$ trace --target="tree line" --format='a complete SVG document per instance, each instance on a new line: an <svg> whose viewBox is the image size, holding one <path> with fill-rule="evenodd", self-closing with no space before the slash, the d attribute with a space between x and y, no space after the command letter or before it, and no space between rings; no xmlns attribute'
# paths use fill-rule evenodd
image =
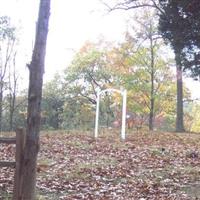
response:
<svg viewBox="0 0 200 200"><path fill-rule="evenodd" d="M94 125L97 88L103 89L110 88L120 89L122 87L128 91L127 111L143 121L143 125L150 130L155 129L173 131L176 127L176 112L176 97L177 93L176 86L177 79L173 71L176 61L168 52L170 51L161 36L159 29L159 18L154 10L147 8L145 14L138 16L134 16L130 21L131 26L124 35L123 41L116 43L108 42L102 39L95 42L87 41L75 55L71 63L62 73L58 74L49 82L44 85L43 90L43 97L41 107L41 125L43 130L72 129L93 129ZM4 96L2 100L2 130L12 130L16 127L21 126L25 126L27 114L27 100L26 91L19 93L15 92L18 87L17 80L11 84L11 79L15 80L16 74L14 72L11 77L9 70L5 73L7 77L4 82L11 86L4 90ZM111 95L107 93L101 98L100 111L100 126L111 127L118 116L121 109L122 99L118 94ZM195 113L199 110L199 104L190 100L190 93L186 86L182 83L183 97L181 99L185 111L184 118L186 131L199 131L199 126L198 117ZM14 50L13 57L9 60L12 67L12 71L15 72L14 57Z"/></svg>
<svg viewBox="0 0 200 200"><path fill-rule="evenodd" d="M134 11L137 9L142 9L146 7L155 10L159 18L158 28L160 33L162 37L172 48L174 52L176 65L177 99L176 104L176 132L185 132L184 123L183 100L183 80L182 73L188 74L196 80L199 80L200 69L199 66L199 49L200 45L199 36L199 4L198 0L187 1L187 0L180 1L172 0L148 0L150 1L142 0L137 0L113 1L109 2L105 0L103 2L107 7L109 11L121 10L130 11Z"/></svg>

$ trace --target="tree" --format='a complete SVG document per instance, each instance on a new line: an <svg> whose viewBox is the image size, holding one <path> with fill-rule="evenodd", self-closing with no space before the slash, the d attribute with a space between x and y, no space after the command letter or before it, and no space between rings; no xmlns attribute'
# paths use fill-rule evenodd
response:
<svg viewBox="0 0 200 200"><path fill-rule="evenodd" d="M42 108L42 127L46 129L60 129L62 125L63 119L62 117L63 113L64 102L66 101L65 96L65 90L63 90L63 86L61 78L59 74L56 74L52 80L44 85L43 91Z"/></svg>
<svg viewBox="0 0 200 200"><path fill-rule="evenodd" d="M198 0L192 0L190 1L184 0L178 3L181 10L180 14L183 18L185 23L184 24L184 32L182 33L184 38L183 37L184 48L182 52L182 60L184 68L184 69L187 73L188 71L190 76L194 78L196 80L200 80L200 12L199 14L200 5Z"/></svg>
<svg viewBox="0 0 200 200"><path fill-rule="evenodd" d="M182 74L184 70L188 72L188 70L193 78L198 79L200 72L200 42L199 38L200 16L199 11L200 5L198 0L194 0L190 1L186 0L179 1L173 0L158 0L160 1L152 0L147 1L139 0L127 0L123 1L119 0L114 2L114 4L107 4L104 0L104 4L108 7L110 11L119 9L126 10L131 10L136 8L149 7L153 8L157 10L160 17L160 29L162 33L163 38L170 42L175 54L177 79L177 108L176 127L176 131L180 132L184 131L183 114L183 91Z"/></svg>
<svg viewBox="0 0 200 200"><path fill-rule="evenodd" d="M167 16L166 12L163 7L161 1L153 0L147 0L149 1L141 0L127 0L123 1L119 0L120 1L115 1L114 4L109 4L104 1L103 2L109 9L109 11L121 9L119 10L129 10L147 7L152 8L157 11L160 15L165 17ZM183 118L183 92L182 73L182 69L180 63L181 62L180 55L180 51L179 53L177 49L175 54L177 58L175 58L177 65L177 110L176 125L176 129L179 133L180 132L184 131ZM151 84L152 88L151 93L151 106L149 120L149 128L152 129L153 127L153 120L154 100L153 96L154 87L154 83L153 79L154 73L152 67L151 76ZM151 65L153 66L154 64L153 59L154 61L153 55L153 51L151 51L152 61ZM167 39L164 37L163 37L163 38Z"/></svg>
<svg viewBox="0 0 200 200"><path fill-rule="evenodd" d="M68 110L64 115L67 119L74 118L73 123L69 124L71 125L74 123L75 126L79 126L85 122L86 117L83 118L80 113L82 113L81 110L83 111L84 109L88 111L88 119L95 119L91 115L92 110L94 110L96 103L96 95L97 88L104 89L108 88L112 83L114 78L107 64L107 53L110 47L104 42L101 41L97 43L86 42L80 50L75 56L72 62L65 72L65 87L63 88L67 93L66 97L67 101L64 108ZM69 109L73 104L73 110ZM81 102L86 107L81 106ZM101 105L100 112L103 111ZM65 126L70 123L65 122ZM102 102L106 103L104 102L105 98Z"/></svg>
<svg viewBox="0 0 200 200"><path fill-rule="evenodd" d="M200 73L200 38L200 15L199 13L200 5L198 0L187 1L187 0L178 1L174 0L169 1L167 0L160 0L160 6L163 11L160 15L160 19L159 26L162 33L163 38L170 43L174 51L177 68L177 123L176 127L177 131L184 131L183 120L183 115L182 88L181 90L182 84L182 72L184 71L189 73L194 79L198 80Z"/></svg>
<svg viewBox="0 0 200 200"><path fill-rule="evenodd" d="M157 29L157 21L155 13L151 12L151 10L147 9L144 10L146 11L144 15L145 16L140 17L135 20L137 23L138 27L135 26L134 30L140 30L136 32L139 44L140 43L148 43L146 44L142 44L146 46L147 51L149 51L146 56L147 60L145 59L144 65L147 65L147 71L149 74L150 80L150 86L149 101L150 99L149 108L149 130L153 130L154 129L155 109L155 103L157 88L155 88L156 84L156 74L158 70L158 54L157 56L160 46L161 48L161 41L158 41L161 39Z"/></svg>
<svg viewBox="0 0 200 200"><path fill-rule="evenodd" d="M185 131L184 127L183 118L183 87L182 74L183 70L182 61L182 51L184 48L184 44L183 40L184 40L185 23L184 16L182 16L181 12L181 8L179 7L180 1L172 0L173 1L164 0L160 0L160 4L164 12L160 14L159 23L159 29L163 38L170 43L174 51L176 64L177 84L177 108L176 127L176 131L179 132L183 132Z"/></svg>
<svg viewBox="0 0 200 200"><path fill-rule="evenodd" d="M95 110L93 104L87 101L87 99L80 97L70 97L69 94L65 100L65 102L63 108L63 112L61 116L62 118L62 128L67 129L77 129L86 130L90 129L94 126Z"/></svg>
<svg viewBox="0 0 200 200"><path fill-rule="evenodd" d="M6 77L8 69L10 62L13 58L14 52L14 47L16 39L15 36L15 27L11 25L10 18L6 16L2 16L1 18L0 16L0 132L2 128L2 121L3 103L3 98L6 84Z"/></svg>
<svg viewBox="0 0 200 200"><path fill-rule="evenodd" d="M90 102L93 104L96 104L96 88L98 87L102 89L107 87L111 82L112 77L106 64L106 52L107 52L104 47L100 47L104 44L97 44L89 42L86 42L82 48L80 50L75 56L71 64L67 69L65 74L68 74L65 78L66 82L66 85L72 86L68 89L76 90L78 94L79 95L85 98Z"/></svg>
<svg viewBox="0 0 200 200"><path fill-rule="evenodd" d="M15 199L28 200L32 200L36 199L35 196L36 174L37 156L39 149L39 136L41 113L41 109L42 87L43 83L44 63L46 48L46 44L48 31L48 27L50 11L50 0L40 0L40 4L39 11L36 33L35 43L31 62L29 66L29 80L28 103L27 129L26 141L24 151L24 156L22 164L22 180L19 182L21 183L18 187L19 196Z"/></svg>
<svg viewBox="0 0 200 200"><path fill-rule="evenodd" d="M19 76L17 75L15 59L16 59L16 54L15 52L13 59L13 67L12 69L10 65L9 68L9 84L8 82L9 86L9 130L12 131L13 129L13 124L14 114L16 107L16 98L17 92L18 80Z"/></svg>
<svg viewBox="0 0 200 200"><path fill-rule="evenodd" d="M174 115L173 111L174 107L175 97L174 82L174 78L171 70L170 69L170 64L169 60L165 59L161 56L162 42L155 39L152 47L152 41L147 37L145 42L141 44L142 37L138 40L133 36L127 33L126 39L119 47L114 49L112 55L110 59L114 59L109 63L113 63L112 67L121 83L128 91L127 110L133 112L140 116L144 120L149 118L148 124L150 129L152 127L151 120L155 121L159 115L163 115L164 118L167 115ZM142 32L146 29L141 29L138 33L139 35L143 34L147 36L148 31ZM153 110L153 117L150 120L150 114ZM152 62L152 49L153 51L153 65ZM153 99L153 108L152 110L152 97ZM152 80L153 82L153 93L152 90ZM153 71L153 77L151 76ZM136 33L135 29L133 32ZM140 44L138 47L138 43Z"/></svg>

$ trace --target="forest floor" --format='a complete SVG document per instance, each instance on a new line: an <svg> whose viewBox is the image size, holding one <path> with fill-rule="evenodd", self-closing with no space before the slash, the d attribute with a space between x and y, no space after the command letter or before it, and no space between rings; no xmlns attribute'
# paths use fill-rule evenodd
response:
<svg viewBox="0 0 200 200"><path fill-rule="evenodd" d="M69 200L73 199L124 200L160 200L158 199L167 200L195 200L200 199L200 134L179 133L147 132L130 132L124 142L120 141L119 132L111 130L106 132L95 141L91 133L69 132L60 131L41 133L41 147L38 159L38 165L37 188L38 200ZM13 170L6 168L0 168L0 199L8 199L12 192L13 178ZM14 158L14 147L11 145L0 145L0 160L4 159L7 160Z"/></svg>

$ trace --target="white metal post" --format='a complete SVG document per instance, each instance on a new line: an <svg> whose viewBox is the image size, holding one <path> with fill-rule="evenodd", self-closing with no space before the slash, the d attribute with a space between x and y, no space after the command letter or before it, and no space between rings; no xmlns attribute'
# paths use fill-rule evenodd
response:
<svg viewBox="0 0 200 200"><path fill-rule="evenodd" d="M125 131L126 121L126 106L127 96L127 92L125 89L122 94L123 95L123 99L122 114L122 120L121 135L121 139L124 140L125 138L125 133L126 129Z"/></svg>
<svg viewBox="0 0 200 200"><path fill-rule="evenodd" d="M98 128L99 114L99 107L100 95L100 91L101 90L97 89L97 93L96 108L96 112L95 127L95 138L99 137L98 136Z"/></svg>

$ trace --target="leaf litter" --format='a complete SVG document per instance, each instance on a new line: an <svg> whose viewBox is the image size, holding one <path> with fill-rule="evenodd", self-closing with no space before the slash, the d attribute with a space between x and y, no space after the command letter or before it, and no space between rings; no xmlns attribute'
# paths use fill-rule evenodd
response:
<svg viewBox="0 0 200 200"><path fill-rule="evenodd" d="M114 131L109 130L107 136L101 136L94 141L92 133L76 132L64 133L57 132L41 133L41 149L38 158L37 191L38 199L66 200L75 199L98 199L105 200L109 199L118 200L123 199L127 200L131 199L140 200L155 199L172 200L179 199L181 200L200 199L200 135L196 134L159 133L130 132L124 142L120 141L118 133ZM13 170L6 168L0 168L0 199L8 198L12 194L13 180ZM9 147L9 145L0 145L0 151L1 160L14 157L14 147Z"/></svg>

